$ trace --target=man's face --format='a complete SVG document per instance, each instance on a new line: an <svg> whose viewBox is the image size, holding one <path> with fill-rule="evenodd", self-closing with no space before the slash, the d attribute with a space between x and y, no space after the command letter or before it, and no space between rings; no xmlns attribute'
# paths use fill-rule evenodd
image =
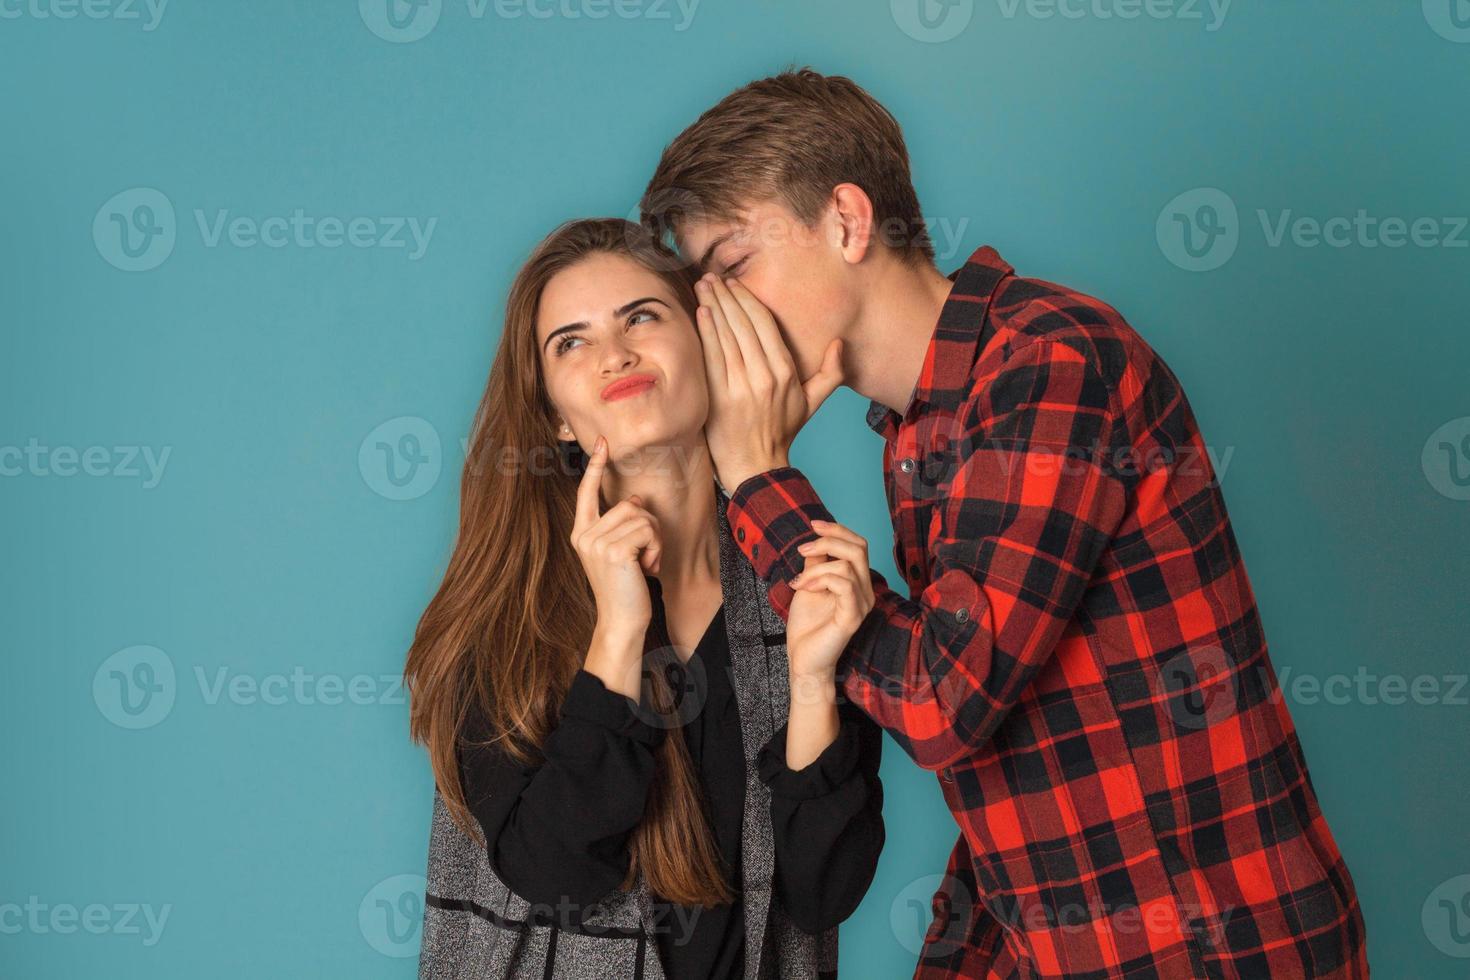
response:
<svg viewBox="0 0 1470 980"><path fill-rule="evenodd" d="M856 300L852 288L856 270L844 260L841 249L841 226L830 208L809 228L781 203L772 201L749 205L734 220L688 221L678 227L679 251L699 264L699 271L738 279L772 313L803 379L818 371L826 346L856 319Z"/></svg>

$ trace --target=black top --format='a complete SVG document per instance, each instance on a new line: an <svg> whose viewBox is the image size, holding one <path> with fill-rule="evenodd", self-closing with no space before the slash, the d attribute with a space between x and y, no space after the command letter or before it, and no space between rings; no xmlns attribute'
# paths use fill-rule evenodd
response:
<svg viewBox="0 0 1470 980"><path fill-rule="evenodd" d="M738 892L741 876L741 847L746 771L738 706L729 671L729 655L723 603L694 650L685 672L685 694L703 689L702 709L679 728L705 796L706 810L729 881L738 889L734 902L698 910L698 918L691 918L693 909L653 899L655 935L664 969L670 977L743 977L745 942L743 904Z"/></svg>
<svg viewBox="0 0 1470 980"><path fill-rule="evenodd" d="M608 690L596 674L577 672L562 703L559 723L542 744L542 762L523 768L489 745L460 745L460 770L469 807L487 837L489 862L505 884L532 904L533 917L575 932L601 899L619 887L628 869L627 840L641 819L656 766L656 749L669 733L625 696ZM853 706L839 698L840 732L813 763L795 772L785 765L786 725L780 728L757 755L757 776L770 787L775 852L775 893L794 922L807 932L820 933L851 915L872 880L883 841L880 728ZM710 825L737 897L733 903L699 910L652 898L659 955L669 980L741 978L745 949L744 907L740 899L741 845L746 777L741 722L734 688L722 605L692 653L686 674L703 693L702 708L673 731L685 741L705 797ZM657 579L647 576L654 605L654 628L663 631L662 593ZM486 740L484 716L472 709L465 732L476 741Z"/></svg>

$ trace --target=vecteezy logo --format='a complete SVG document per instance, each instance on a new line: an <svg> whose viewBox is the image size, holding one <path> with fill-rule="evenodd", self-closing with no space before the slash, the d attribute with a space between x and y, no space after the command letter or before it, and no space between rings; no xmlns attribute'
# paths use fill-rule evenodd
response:
<svg viewBox="0 0 1470 980"><path fill-rule="evenodd" d="M1448 40L1460 43L1470 42L1470 0L1423 0L1423 12L1426 20L1435 32Z"/></svg>
<svg viewBox="0 0 1470 980"><path fill-rule="evenodd" d="M674 728L686 725L700 714L708 700L709 683L703 658L691 656L687 650L681 654L678 647L669 644L646 652L643 659L640 699L634 710L635 715L646 724L656 728Z"/></svg>
<svg viewBox="0 0 1470 980"><path fill-rule="evenodd" d="M94 218L93 229L94 243L100 255L113 266L127 272L147 271L156 267L169 257L174 247L176 238L176 221L172 204L163 193L153 188L138 187L119 192L102 205Z"/></svg>
<svg viewBox="0 0 1470 980"><path fill-rule="evenodd" d="M442 456L439 436L436 429L426 420L415 416L402 416L380 423L361 443L358 456L359 470L364 480L373 491L391 500L414 499L428 492L436 483L440 473Z"/></svg>
<svg viewBox="0 0 1470 980"><path fill-rule="evenodd" d="M370 31L384 40L395 43L409 43L423 38L435 27L441 14L442 0L359 0L359 12L364 23Z"/></svg>
<svg viewBox="0 0 1470 980"><path fill-rule="evenodd" d="M1223 721L1237 710L1237 698L1235 674L1228 654L1218 645L1192 649L1186 649L1170 658L1162 667L1160 674L1166 692L1170 713L1176 725L1184 729L1200 730Z"/></svg>
<svg viewBox="0 0 1470 980"><path fill-rule="evenodd" d="M1421 913L1422 925L1426 936L1435 947L1447 956L1458 958L1470 958L1470 874L1463 874L1443 882L1432 891L1424 903Z"/></svg>
<svg viewBox="0 0 1470 980"><path fill-rule="evenodd" d="M967 27L973 15L974 0L890 0L891 14L896 25L909 37L925 43L940 43L954 38Z"/></svg>
<svg viewBox="0 0 1470 980"><path fill-rule="evenodd" d="M399 958L415 956L419 953L421 933L425 910L424 904L427 882L422 874L401 874L384 879L367 892L360 904L358 915L360 931L370 946L382 955Z"/></svg>
<svg viewBox="0 0 1470 980"><path fill-rule="evenodd" d="M932 874L915 880L899 892L890 906L890 927L895 937L908 952L916 956L925 951L931 955L942 955L956 950L965 942L971 921L975 898L965 883L952 875Z"/></svg>
<svg viewBox="0 0 1470 980"><path fill-rule="evenodd" d="M137 645L120 650L108 657L98 668L93 678L93 698L99 710L105 718L122 728L137 729L152 727L167 717L173 706L176 694L174 664L164 651L149 645Z"/></svg>
<svg viewBox="0 0 1470 980"><path fill-rule="evenodd" d="M1421 466L1426 477L1435 490L1447 498L1459 500L1470 500L1470 417L1462 417L1447 422L1432 433L1422 449Z"/></svg>
<svg viewBox="0 0 1470 980"><path fill-rule="evenodd" d="M1204 187L1187 191L1175 197L1161 210L1156 223L1157 242L1166 258L1181 269L1197 272L1210 271L1224 265L1233 255L1239 242L1240 228L1236 206L1231 198L1220 189Z"/></svg>

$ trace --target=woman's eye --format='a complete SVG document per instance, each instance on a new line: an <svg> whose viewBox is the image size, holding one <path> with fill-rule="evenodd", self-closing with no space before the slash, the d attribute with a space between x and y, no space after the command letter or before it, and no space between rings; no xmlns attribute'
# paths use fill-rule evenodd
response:
<svg viewBox="0 0 1470 980"><path fill-rule="evenodd" d="M573 337L564 337L556 343L554 350L557 355L561 355L568 349L567 345L575 341L579 341L581 338Z"/></svg>
<svg viewBox="0 0 1470 980"><path fill-rule="evenodd" d="M738 275L740 270L744 267L750 256L746 256L727 266L724 275Z"/></svg>
<svg viewBox="0 0 1470 980"><path fill-rule="evenodd" d="M657 320L659 316L650 310L639 310L630 315L629 322L631 324L635 322L644 322L637 319L640 317L646 317L650 320Z"/></svg>

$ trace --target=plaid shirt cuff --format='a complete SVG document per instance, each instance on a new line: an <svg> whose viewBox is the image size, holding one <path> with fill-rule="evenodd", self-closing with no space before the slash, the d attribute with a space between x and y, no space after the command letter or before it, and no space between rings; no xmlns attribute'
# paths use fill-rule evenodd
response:
<svg viewBox="0 0 1470 980"><path fill-rule="evenodd" d="M727 518L737 543L751 563L758 576L768 587L771 606L784 620L788 614L792 591L788 583L804 566L804 557L796 550L799 545L819 537L810 525L814 519L836 523L804 475L793 466L777 468L749 477L736 488L727 506Z"/></svg>

